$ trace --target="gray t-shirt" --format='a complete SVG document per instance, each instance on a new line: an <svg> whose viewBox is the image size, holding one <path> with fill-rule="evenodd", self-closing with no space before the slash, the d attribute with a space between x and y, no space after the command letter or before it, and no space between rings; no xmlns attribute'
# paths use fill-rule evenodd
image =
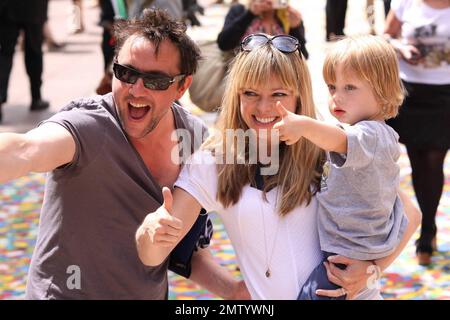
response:
<svg viewBox="0 0 450 320"><path fill-rule="evenodd" d="M49 173L47 179L37 242L29 271L26 294L27 299L166 299L168 291L167 269L168 259L158 267L145 267L138 258L135 241L135 232L147 213L154 211L162 204L161 188L152 177L141 157L129 142L118 120L112 94L74 101L46 121L60 124L72 134L76 144L76 152L72 162ZM202 123L182 108L174 104L172 108L177 128L202 131L206 130Z"/></svg>
<svg viewBox="0 0 450 320"><path fill-rule="evenodd" d="M347 154L343 155L331 152L325 165L321 185L321 191L316 195L319 202L318 217L319 236L322 250L361 260L369 260L376 259L389 255L399 243L406 227L407 221L402 204L398 196L397 191L399 184L399 167L397 163L400 153L397 133L382 121L362 121L354 125L343 128L348 135Z"/></svg>

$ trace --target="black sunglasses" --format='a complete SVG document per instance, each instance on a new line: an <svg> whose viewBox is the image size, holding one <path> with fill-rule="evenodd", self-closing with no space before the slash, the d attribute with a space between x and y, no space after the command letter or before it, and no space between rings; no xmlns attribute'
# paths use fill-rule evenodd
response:
<svg viewBox="0 0 450 320"><path fill-rule="evenodd" d="M245 52L251 51L256 48L263 46L269 43L273 46L280 51L284 53L292 53L299 49L299 43L298 39L292 36L288 35L277 35L270 37L265 34L251 34L243 39L241 43L241 51L247 51Z"/></svg>
<svg viewBox="0 0 450 320"><path fill-rule="evenodd" d="M145 87L152 90L167 90L171 84L177 81L181 80L186 76L183 74L177 75L173 77L166 76L158 74L150 73L144 73L127 66L122 65L118 63L113 63L113 71L116 78L121 81L127 83L131 84L135 84L138 79L141 78Z"/></svg>

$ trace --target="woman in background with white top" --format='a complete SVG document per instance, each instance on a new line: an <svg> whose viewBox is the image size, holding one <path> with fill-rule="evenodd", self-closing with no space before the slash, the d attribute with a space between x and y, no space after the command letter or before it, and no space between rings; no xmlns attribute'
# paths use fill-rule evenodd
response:
<svg viewBox="0 0 450 320"><path fill-rule="evenodd" d="M444 180L443 166L445 157L450 145L450 0L393 0L386 24L385 32L388 39L394 46L399 54L400 60L400 75L408 92L407 96L397 118L389 120L388 123L398 132L400 139L406 146L412 169L412 179L417 199L423 214L420 238L417 241L417 253L419 264L424 265L430 264L433 251L436 250L436 239L437 227L435 221L436 213L443 190Z"/></svg>

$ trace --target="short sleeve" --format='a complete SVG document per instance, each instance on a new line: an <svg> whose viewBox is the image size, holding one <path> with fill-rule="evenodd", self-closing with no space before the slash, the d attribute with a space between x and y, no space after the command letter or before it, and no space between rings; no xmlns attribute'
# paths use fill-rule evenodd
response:
<svg viewBox="0 0 450 320"><path fill-rule="evenodd" d="M78 167L85 167L97 157L103 146L105 141L105 135L106 126L104 122L107 118L102 111L101 112L93 102L80 100L72 102L50 118L39 124L40 125L47 123L56 123L60 125L70 132L75 142L76 148L73 161L63 168Z"/></svg>
<svg viewBox="0 0 450 320"><path fill-rule="evenodd" d="M210 151L203 150L199 150L190 157L185 164L175 184L175 186L184 190L193 196L207 212L215 211L219 211L223 208L216 199L217 191L217 167L215 159L211 154Z"/></svg>
<svg viewBox="0 0 450 320"><path fill-rule="evenodd" d="M330 152L330 159L332 164L338 167L343 167L362 168L370 164L374 158L377 146L378 136L375 122L362 121L352 126L348 126L344 128L347 135L347 153L345 158L343 159L342 155L334 152Z"/></svg>

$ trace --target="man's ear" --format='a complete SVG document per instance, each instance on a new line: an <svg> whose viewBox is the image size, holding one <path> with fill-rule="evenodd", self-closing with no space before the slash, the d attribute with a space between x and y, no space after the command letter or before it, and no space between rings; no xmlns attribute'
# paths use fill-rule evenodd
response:
<svg viewBox="0 0 450 320"><path fill-rule="evenodd" d="M189 75L185 77L182 84L178 86L178 89L177 89L179 96L176 98L179 99L180 99L186 91L190 86L192 82L193 78L192 75Z"/></svg>

